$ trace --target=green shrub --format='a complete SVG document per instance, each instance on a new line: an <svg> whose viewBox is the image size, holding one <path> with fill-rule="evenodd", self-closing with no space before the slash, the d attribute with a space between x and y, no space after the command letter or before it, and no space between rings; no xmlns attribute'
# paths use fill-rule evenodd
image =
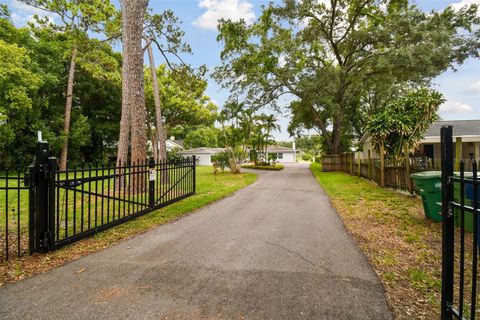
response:
<svg viewBox="0 0 480 320"><path fill-rule="evenodd" d="M280 164L270 165L260 165L248 164L244 164L246 165L242 165L242 168L250 169L265 170L275 171L279 171L284 169L284 165Z"/></svg>
<svg viewBox="0 0 480 320"><path fill-rule="evenodd" d="M307 153L303 153L302 156L302 160L307 161L311 161L313 156L312 155Z"/></svg>
<svg viewBox="0 0 480 320"><path fill-rule="evenodd" d="M228 152L224 151L222 152L221 152L211 156L211 160L212 164L215 169L215 172L218 168L219 169L223 172L229 165L229 156Z"/></svg>

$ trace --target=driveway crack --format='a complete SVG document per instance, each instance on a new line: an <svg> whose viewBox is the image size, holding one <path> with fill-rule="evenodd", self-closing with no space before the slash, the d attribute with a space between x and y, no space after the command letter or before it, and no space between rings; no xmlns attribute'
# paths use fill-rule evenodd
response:
<svg viewBox="0 0 480 320"><path fill-rule="evenodd" d="M321 268L329 273L333 273L329 269L323 266L320 266L311 261L299 253L288 248L282 245L274 243L268 242L270 241L263 240L266 244L280 248L294 255L295 255L304 261L315 267Z"/></svg>

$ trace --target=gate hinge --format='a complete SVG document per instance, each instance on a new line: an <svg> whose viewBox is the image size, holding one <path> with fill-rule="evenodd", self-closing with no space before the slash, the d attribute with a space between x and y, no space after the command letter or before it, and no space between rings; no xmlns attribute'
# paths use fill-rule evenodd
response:
<svg viewBox="0 0 480 320"><path fill-rule="evenodd" d="M453 215L453 211L454 211L451 204L449 204L447 212L447 216L450 217L454 216Z"/></svg>
<svg viewBox="0 0 480 320"><path fill-rule="evenodd" d="M47 249L47 251L50 245L50 233L48 232L44 232L43 244L43 248Z"/></svg>

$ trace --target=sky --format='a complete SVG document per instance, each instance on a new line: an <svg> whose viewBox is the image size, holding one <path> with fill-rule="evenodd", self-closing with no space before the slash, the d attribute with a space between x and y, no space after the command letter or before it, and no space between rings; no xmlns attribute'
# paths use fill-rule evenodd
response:
<svg viewBox="0 0 480 320"><path fill-rule="evenodd" d="M181 56L185 61L195 67L205 64L211 73L216 65L221 65L220 54L223 45L217 41L217 21L222 18L235 20L244 19L250 23L260 16L262 5L266 5L270 1L254 0L150 0L150 7L155 14L170 8L182 22L182 27L185 33L185 41L191 45L193 54ZM443 120L470 119L480 119L480 59L469 59L455 71L450 70L441 75L434 80L434 88L444 95L446 101L440 108L440 115ZM0 0L0 3L7 3L12 13L11 17L16 26L22 26L33 19L33 14L45 14L17 0ZM424 10L441 10L450 5L457 7L474 3L480 4L480 0L416 0L415 3ZM228 98L229 92L223 89L209 76L207 94L220 108ZM277 114L280 124L281 130L274 133L275 139L284 141L292 139L287 132L289 117L288 111L284 110L281 114ZM161 56L156 56L157 65L161 60ZM265 109L266 114L272 112Z"/></svg>

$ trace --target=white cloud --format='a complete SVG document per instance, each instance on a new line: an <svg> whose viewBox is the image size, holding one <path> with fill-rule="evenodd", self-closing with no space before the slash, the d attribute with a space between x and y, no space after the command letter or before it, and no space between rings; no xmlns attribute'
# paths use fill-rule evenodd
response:
<svg viewBox="0 0 480 320"><path fill-rule="evenodd" d="M440 113L448 114L463 113L468 113L473 111L473 109L470 105L459 100L448 100L440 106Z"/></svg>
<svg viewBox="0 0 480 320"><path fill-rule="evenodd" d="M473 95L480 94L480 79L479 81L472 83L469 85L466 91L466 93Z"/></svg>
<svg viewBox="0 0 480 320"><path fill-rule="evenodd" d="M465 6L470 6L468 5L476 4L480 6L480 0L462 0L458 2L456 2L452 4L451 5L453 9L458 10Z"/></svg>
<svg viewBox="0 0 480 320"><path fill-rule="evenodd" d="M54 22L54 18L45 11L34 7L22 2L18 0L12 0L9 5L12 12L11 19L14 24L18 26L22 26L30 22L35 22L34 15L37 15L42 18L48 18L49 22Z"/></svg>
<svg viewBox="0 0 480 320"><path fill-rule="evenodd" d="M193 24L203 29L213 30L217 30L218 20L222 19L230 19L233 21L238 21L243 18L248 25L253 22L255 18L255 14L253 10L253 5L249 2L245 0L199 0L199 7L207 10L198 18L193 23Z"/></svg>

